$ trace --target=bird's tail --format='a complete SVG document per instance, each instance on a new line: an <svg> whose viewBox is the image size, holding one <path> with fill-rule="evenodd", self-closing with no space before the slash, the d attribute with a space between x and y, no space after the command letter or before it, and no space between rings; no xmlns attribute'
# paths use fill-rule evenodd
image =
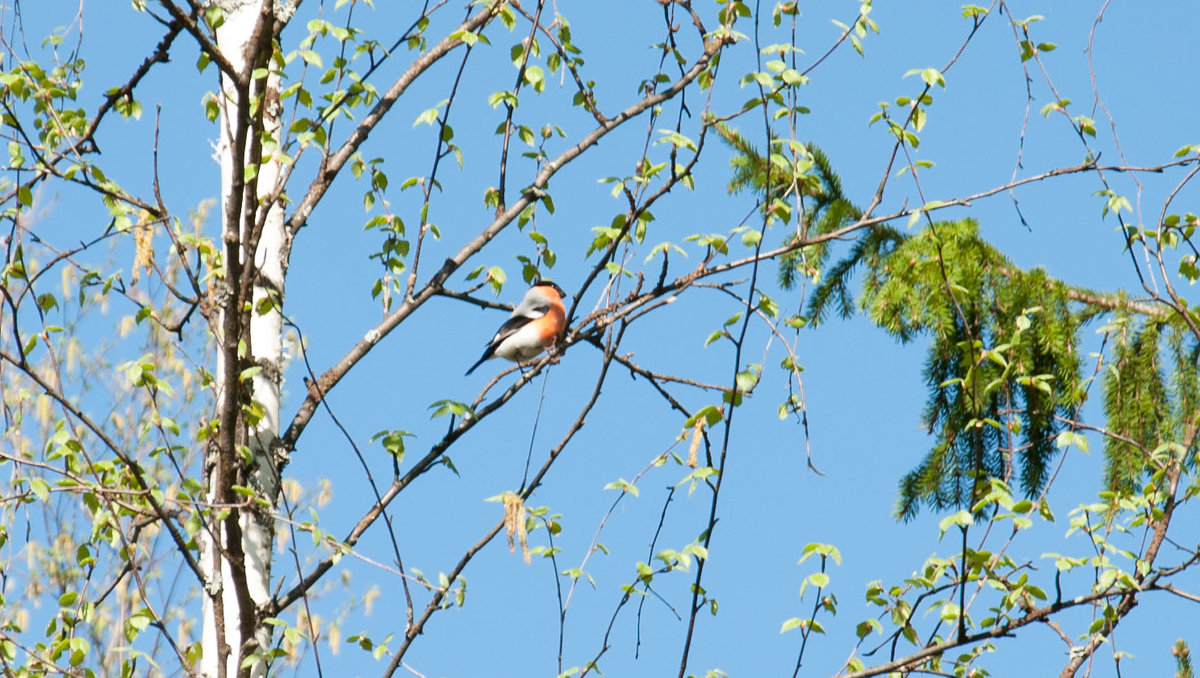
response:
<svg viewBox="0 0 1200 678"><path fill-rule="evenodd" d="M480 365L487 360L490 356L486 354L482 357L465 372L464 376L468 376Z"/></svg>

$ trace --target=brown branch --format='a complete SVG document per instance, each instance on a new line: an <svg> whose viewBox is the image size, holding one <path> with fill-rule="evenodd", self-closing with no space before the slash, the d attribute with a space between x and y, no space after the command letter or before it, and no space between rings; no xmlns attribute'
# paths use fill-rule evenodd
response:
<svg viewBox="0 0 1200 678"><path fill-rule="evenodd" d="M705 390L711 390L725 393L732 392L729 387L706 383L686 378L663 373L656 373L640 366L630 359L632 354L621 356L615 356L616 361L627 368L633 374L641 376L653 382L672 382L686 385Z"/></svg>
<svg viewBox="0 0 1200 678"><path fill-rule="evenodd" d="M208 56L224 75L234 81L239 87L248 86L248 76L238 72L237 68L227 59L218 46L204 32L196 19L196 12L188 13L170 0L159 0L160 4L173 17L173 24L178 24L188 32L196 41L202 52Z"/></svg>
<svg viewBox="0 0 1200 678"><path fill-rule="evenodd" d="M476 297L469 294L460 292L446 288L442 288L436 291L436 295L452 298L485 309L493 309L511 312L514 308L512 304L506 304Z"/></svg>
<svg viewBox="0 0 1200 678"><path fill-rule="evenodd" d="M1146 303L1128 300L1116 295L1102 295L1076 288L1068 287L1064 292L1069 299L1112 311L1123 311L1135 313L1157 321L1165 321L1171 316L1171 308L1159 308Z"/></svg>
<svg viewBox="0 0 1200 678"><path fill-rule="evenodd" d="M910 654L877 666L865 668L857 671L837 674L837 678L864 678L912 668L914 664L939 656L952 649L977 643L982 641L1011 636L1013 632L1032 623L1045 622L1059 611L1093 603L1102 600L1122 595L1123 591L1110 589L1081 596L1040 608L1032 608L1022 617L1003 624L997 624L988 630L961 638L956 636L952 639L924 647Z"/></svg>
<svg viewBox="0 0 1200 678"><path fill-rule="evenodd" d="M464 43L462 39L447 36L414 61L394 82L338 149L323 160L318 175L285 223L285 230L292 236L306 225L309 217L345 165L400 97L415 80L450 51ZM476 32L486 26L495 17L498 4L494 4L481 9L461 24L450 34Z"/></svg>
<svg viewBox="0 0 1200 678"><path fill-rule="evenodd" d="M1200 596L1189 592L1184 591L1169 583L1160 585L1156 588L1158 588L1195 603L1200 603Z"/></svg>
<svg viewBox="0 0 1200 678"><path fill-rule="evenodd" d="M184 27L183 22L176 20L168 24L168 30L156 45L151 55L147 56L126 82L115 90L110 90L106 95L104 100L90 121L87 130L73 146L77 148L82 144L92 140L101 121L109 110L122 98L131 96L133 91L155 64L170 62L169 54L171 46Z"/></svg>

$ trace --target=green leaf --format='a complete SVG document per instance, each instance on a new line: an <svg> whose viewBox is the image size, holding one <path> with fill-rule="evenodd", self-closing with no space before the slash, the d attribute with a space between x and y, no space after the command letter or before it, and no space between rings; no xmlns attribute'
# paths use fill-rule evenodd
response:
<svg viewBox="0 0 1200 678"><path fill-rule="evenodd" d="M684 427L685 431L693 428L698 420L702 418L705 420L705 426L710 429L723 419L723 411L718 407L713 405L709 405L702 408L686 420Z"/></svg>
<svg viewBox="0 0 1200 678"><path fill-rule="evenodd" d="M45 293L37 296L37 304L43 313L48 312L58 307L58 302L56 296L50 293Z"/></svg>
<svg viewBox="0 0 1200 678"><path fill-rule="evenodd" d="M450 414L459 417L474 417L474 411L469 404L448 399L444 399L433 402L429 407L433 411L431 415L431 419L436 418Z"/></svg>
<svg viewBox="0 0 1200 678"><path fill-rule="evenodd" d="M802 555L797 564L801 564L814 555L831 558L837 565L841 564L842 558L839 550L834 545L821 543L808 543L803 550Z"/></svg>
<svg viewBox="0 0 1200 678"><path fill-rule="evenodd" d="M939 536L943 536L947 530L954 526L965 527L971 525L974 521L973 517L969 511L964 509L943 519L939 523Z"/></svg>
<svg viewBox="0 0 1200 678"><path fill-rule="evenodd" d="M678 148L685 148L693 151L697 150L696 144L692 139L673 130L667 129L659 129L658 131L663 137L655 141L655 144L665 143L669 143Z"/></svg>
<svg viewBox="0 0 1200 678"><path fill-rule="evenodd" d="M707 466L698 468L688 474L675 485L676 488L685 484L689 484L688 494L691 495L696 488L699 482L720 473L715 469Z"/></svg>
<svg viewBox="0 0 1200 678"><path fill-rule="evenodd" d="M205 19L211 29L215 30L224 24L225 18L224 10L219 5L211 4L205 10Z"/></svg>
<svg viewBox="0 0 1200 678"><path fill-rule="evenodd" d="M1188 255L1182 258L1179 264L1179 273L1191 283L1195 283L1200 276L1200 268L1197 267L1197 255Z"/></svg>
<svg viewBox="0 0 1200 678"><path fill-rule="evenodd" d="M219 104L215 96L210 92L205 98L203 102L204 106L206 119L211 122L216 120L219 116L220 112Z"/></svg>
<svg viewBox="0 0 1200 678"><path fill-rule="evenodd" d="M431 108L424 111L418 116L412 125L414 128L421 124L427 124L431 125L438 120L438 109L436 108Z"/></svg>
<svg viewBox="0 0 1200 678"><path fill-rule="evenodd" d="M502 104L515 108L518 104L518 98L510 92L506 91L498 91L490 94L487 100L490 106L494 108Z"/></svg>
<svg viewBox="0 0 1200 678"><path fill-rule="evenodd" d="M856 627L856 634L859 640L861 640L874 631L882 633L882 624L877 620L873 618L859 623Z"/></svg>
<svg viewBox="0 0 1200 678"><path fill-rule="evenodd" d="M300 50L299 53L300 58L307 64L319 68L323 67L322 59L319 53L313 50Z"/></svg>
<svg viewBox="0 0 1200 678"><path fill-rule="evenodd" d="M1065 430L1059 433L1056 440L1056 444L1058 448L1062 449L1073 445L1085 453L1089 453L1089 447L1088 442L1085 436L1075 431Z"/></svg>
<svg viewBox="0 0 1200 678"><path fill-rule="evenodd" d="M524 74L524 80L537 92L542 92L544 88L544 72L541 67L534 65L530 65L526 67Z"/></svg>
<svg viewBox="0 0 1200 678"><path fill-rule="evenodd" d="M402 461L405 451L404 437L414 437L414 434L403 430L383 430L370 437L370 442L382 441L382 445L387 452L396 458L397 462Z"/></svg>
<svg viewBox="0 0 1200 678"><path fill-rule="evenodd" d="M640 495L638 488L628 481L623 478L620 478L616 481L610 482L604 486L603 490L611 490L616 489L626 493L628 493L636 497Z"/></svg>
<svg viewBox="0 0 1200 678"><path fill-rule="evenodd" d="M802 627L806 624L806 620L798 617L794 617L784 621L781 627L780 634L785 633L796 628Z"/></svg>
<svg viewBox="0 0 1200 678"><path fill-rule="evenodd" d="M474 46L481 38L481 36L473 32L460 30L452 33L447 37L451 40L460 40L469 47Z"/></svg>
<svg viewBox="0 0 1200 678"><path fill-rule="evenodd" d="M29 480L30 490L37 498L43 502L47 502L49 498L50 490L49 484L44 478L36 477Z"/></svg>
<svg viewBox="0 0 1200 678"><path fill-rule="evenodd" d="M506 273L503 268L497 266L493 266L487 269L487 281L493 289L496 294L499 295L507 278Z"/></svg>

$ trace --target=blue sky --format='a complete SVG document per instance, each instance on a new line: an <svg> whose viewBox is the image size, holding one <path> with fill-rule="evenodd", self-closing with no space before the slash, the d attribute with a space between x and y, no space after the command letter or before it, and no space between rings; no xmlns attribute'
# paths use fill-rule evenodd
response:
<svg viewBox="0 0 1200 678"><path fill-rule="evenodd" d="M786 396L776 348L750 405L738 410L705 586L721 603L718 616L699 619L689 672L719 668L734 676L785 675L795 661L800 632L778 633L784 619L806 615L813 602L796 594L815 563L795 564L807 542L835 543L845 562L830 572L841 611L809 645L803 676L835 673L854 645L853 625L872 613L861 597L869 580L899 583L933 553L952 555L955 544L937 540L937 515L898 525L892 516L898 478L918 462L931 443L919 427L925 392L921 376L922 342L902 347L861 318L830 323L799 337L816 475L806 470L803 430L776 417L776 404ZM390 506L406 565L432 575L445 570L500 517L500 505L483 500L518 486L538 411L534 463L558 440L591 392L601 356L581 343L548 373L450 450L460 476L435 469ZM920 92L910 68L943 67L970 30L956 3L879 1L871 15L881 29L864 40L865 58L844 46L812 73L799 135L827 151L854 202L865 205L883 173L892 139L880 125L867 125L879 102ZM429 420L428 405L443 398L470 401L500 365L490 362L470 377L461 377L505 315L438 298L385 339L329 396L329 403L382 480L392 464L369 436L385 428L410 430L409 458L418 457L446 430L446 419ZM1200 6L1179 1L1142 9L1128 3L1108 7L1093 44L1096 82L1131 165L1158 165L1195 139L1200 98L1186 30L1199 24ZM467 606L438 613L405 661L425 676L554 675L558 626L553 567L540 559L528 567L497 539L468 568ZM1026 86L1007 16L993 15L934 94L918 157L937 163L920 176L927 197L945 199L987 190L1012 178L1026 113ZM613 369L599 406L530 503L563 515L558 568L576 567L616 494L602 486L620 477L630 479L676 441L683 422L645 384ZM1102 219L1096 178L1082 175L1034 184L1017 191L1024 226L1008 193L942 215L978 218L984 235L1024 267L1040 266L1069 282L1107 291L1136 284L1112 216ZM304 330L310 362L319 373L381 318L368 292L378 272L367 258L379 235L363 231L362 187L342 178L295 241L285 311ZM209 158L216 128L203 119L202 95L214 87L215 71L195 74L195 50L183 43L172 65L149 77L141 97L146 112L140 121L110 121L99 140L110 174L129 189L148 191L154 102L162 101L162 188L168 204L179 213L219 194L217 167ZM486 104L487 94L513 85L507 47L519 37L494 25L472 59L451 122L467 157L463 170L446 164L430 213L443 235L422 256L438 263L491 220L482 192L494 183L502 113ZM587 563L597 586L580 586L568 612L564 667L582 665L597 652L610 616L654 533L668 491L687 471L671 463L644 476L639 497L625 497L605 524L601 539L611 552ZM649 123L638 119L556 176L550 187L557 211L536 221L559 255L548 275L573 293L593 261L583 257L592 232L624 209L597 178L631 173ZM657 66L662 12L655 3L593 3L561 1L605 111L623 108ZM725 383L733 360L727 344L703 342L737 307L727 297L697 289L629 332L622 347L646 366ZM1085 49L1100 2L1012 2L1016 16L1045 15L1033 28L1037 40L1058 44L1043 60L1060 92L1096 121L1102 163L1120 162L1105 114L1095 110ZM602 666L610 676L675 674L685 627L666 605L686 616L690 573L663 576L642 610L640 657L633 656L639 626L633 605L620 612ZM322 528L343 535L372 500L362 470L329 418L321 413L306 432L288 470L304 484L329 479L334 501L320 510ZM727 232L752 208L751 197L726 195L727 152L714 146L698 170L695 193L679 190L656 206L653 233L631 260L639 265L651 245L697 232ZM108 86L122 80L157 40L158 26L125 7L90 2L84 12L85 101L94 104ZM384 159L393 185L428 170L435 130L412 120L447 94L455 57L413 86L363 152ZM1095 496L1101 471L1100 440L1089 457L1071 450L1050 499L1059 519L1020 536L1013 557L1034 561L1041 585L1052 588L1052 564L1039 557L1046 551L1085 550L1078 536L1062 544L1068 510ZM1137 656L1129 675L1168 675L1172 641L1200 627L1200 611L1171 600L1147 597L1117 632L1116 646ZM341 562L351 588L381 590L369 616L360 605L342 611L345 595L337 585L316 604L327 616L344 613L343 637L364 630L377 639L404 629L399 580L387 573L347 558ZM1037 114L1052 97L1036 71L1019 177L1081 163L1085 151L1064 120ZM1064 645L1046 628L997 642L997 656L982 662L997 675L1056 673L1065 660ZM569 106L572 89L552 77L541 99L523 98L517 118L536 128L549 121L575 139L591 126L585 113ZM859 4L802 2L798 42L811 62L839 35L830 20L852 21ZM709 492L679 489L664 523L658 548L683 548L704 528ZM512 227L467 265L505 265L510 277L499 301L514 303L523 291L513 254L534 254L529 238ZM752 94L736 85L754 51L739 44L724 61L714 109L727 112ZM320 648L325 675L374 675L383 667L345 642L337 657ZM104 214L62 195L47 223L66 237ZM369 35L389 43L414 7L381 1L364 24ZM1139 218L1153 224L1161 203L1182 173L1143 177ZM880 213L920 204L910 178L892 179ZM301 401L303 366L296 360L287 376L287 417ZM378 528L360 546L364 555L387 562L391 546ZM392 189L393 209L415 224L418 195ZM748 354L760 356L769 334L753 326ZM1195 516L1183 516L1181 542L1196 543ZM1114 675L1109 653L1099 651L1093 675ZM712 396L679 390L687 407L701 408ZM737 124L761 140L761 117L749 115ZM513 162L513 185L527 183L531 165ZM797 293L777 293L789 313L802 301ZM1087 629L1079 613L1065 621L1075 635ZM284 37L294 45L305 22L300 19ZM1178 198L1179 210L1195 204L1195 189ZM1119 176L1119 190L1135 195L1131 178ZM586 313L596 301L596 287L580 303ZM658 127L668 127L676 108L669 104ZM675 274L700 261L695 249ZM301 8L307 19L321 6L310 1ZM1085 352L1096 344L1085 328Z"/></svg>

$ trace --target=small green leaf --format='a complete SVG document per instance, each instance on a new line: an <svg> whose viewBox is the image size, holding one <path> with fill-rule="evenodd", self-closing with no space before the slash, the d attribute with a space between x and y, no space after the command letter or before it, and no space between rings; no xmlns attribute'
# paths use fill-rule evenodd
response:
<svg viewBox="0 0 1200 678"><path fill-rule="evenodd" d="M431 108L422 112L416 119L413 124L414 128L423 123L432 125L438 118L438 108Z"/></svg>
<svg viewBox="0 0 1200 678"><path fill-rule="evenodd" d="M964 509L943 519L939 523L939 534L944 535L947 530L956 525L963 527L971 525L974 521L973 517L969 511Z"/></svg>
<svg viewBox="0 0 1200 678"><path fill-rule="evenodd" d="M611 490L616 489L630 494L636 497L640 496L638 488L628 481L623 478L620 478L616 481L614 481L605 485L603 489L606 490Z"/></svg>
<svg viewBox="0 0 1200 678"><path fill-rule="evenodd" d="M30 480L30 490L37 498L43 502L48 502L50 490L49 484L44 478L35 477Z"/></svg>
<svg viewBox="0 0 1200 678"><path fill-rule="evenodd" d="M399 461L402 461L405 451L404 437L414 437L412 433L402 430L385 430L377 433L370 438L370 442L375 442L382 439L382 444L385 450Z"/></svg>
<svg viewBox="0 0 1200 678"><path fill-rule="evenodd" d="M873 631L882 633L882 624L877 620L872 618L859 623L856 627L856 634L860 641Z"/></svg>
<svg viewBox="0 0 1200 678"><path fill-rule="evenodd" d="M541 92L544 87L544 72L541 67L534 65L526 66L524 73L524 80L533 87L536 92Z"/></svg>
<svg viewBox="0 0 1200 678"><path fill-rule="evenodd" d="M797 628L805 626L806 620L798 617L794 617L783 622L780 631L781 634Z"/></svg>

